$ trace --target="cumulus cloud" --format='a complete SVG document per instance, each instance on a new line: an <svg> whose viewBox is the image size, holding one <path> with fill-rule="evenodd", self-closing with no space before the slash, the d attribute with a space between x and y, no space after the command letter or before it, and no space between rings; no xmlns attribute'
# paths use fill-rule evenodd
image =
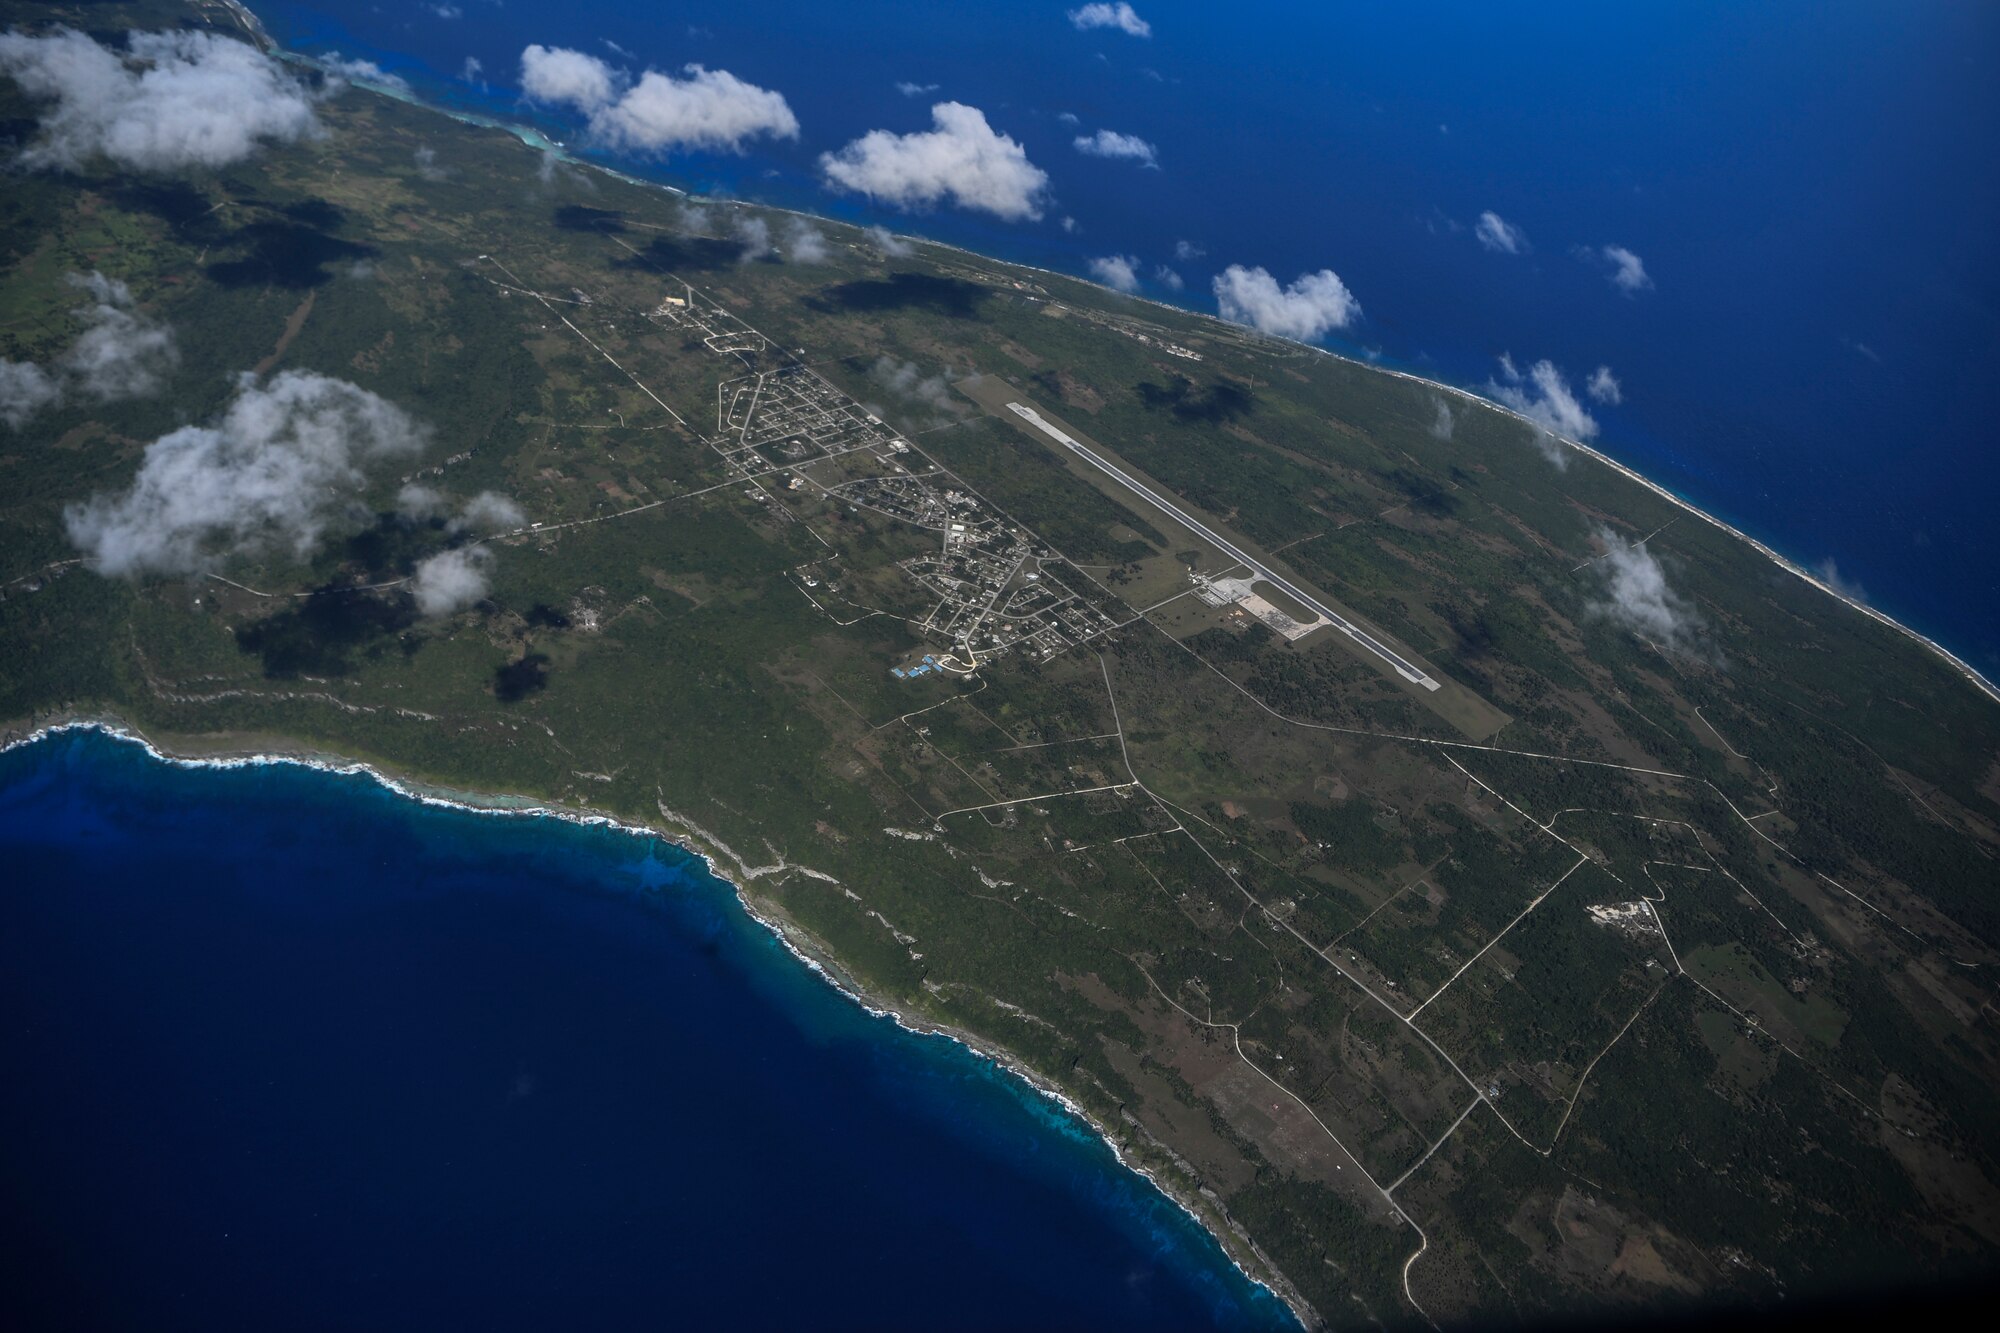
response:
<svg viewBox="0 0 2000 1333"><path fill-rule="evenodd" d="M1429 433L1435 438L1442 441L1452 440L1455 424L1455 418L1449 403L1442 397L1434 398L1435 412L1434 420L1429 428Z"/></svg>
<svg viewBox="0 0 2000 1333"><path fill-rule="evenodd" d="M455 5L448 3L438 3L427 6L431 12L441 19L446 20L455 20L462 16L462 9Z"/></svg>
<svg viewBox="0 0 2000 1333"><path fill-rule="evenodd" d="M917 364L884 355L879 357L869 371L871 378L898 397L926 407L943 418L955 417L965 412L965 407L954 394L947 378L942 372L926 376Z"/></svg>
<svg viewBox="0 0 2000 1333"><path fill-rule="evenodd" d="M1596 254L1610 267L1609 278L1613 285L1628 296L1652 289L1654 284L1641 259L1636 253L1620 245L1604 245Z"/></svg>
<svg viewBox="0 0 2000 1333"><path fill-rule="evenodd" d="M905 97L914 97L927 95L936 91L939 87L937 83L921 84L910 81L898 81L895 85L896 90Z"/></svg>
<svg viewBox="0 0 2000 1333"><path fill-rule="evenodd" d="M483 90L487 87L484 77L483 63L476 56L467 56L461 69L460 77L462 81L478 86Z"/></svg>
<svg viewBox="0 0 2000 1333"><path fill-rule="evenodd" d="M885 130L873 130L834 153L821 155L820 166L828 183L904 209L931 207L946 200L966 209L986 212L1009 221L1040 219L1049 177L1031 163L1020 143L993 130L981 110L951 101L932 107L933 130L899 135Z"/></svg>
<svg viewBox="0 0 2000 1333"><path fill-rule="evenodd" d="M830 242L822 232L801 218L793 218L787 223L784 233L784 255L789 262L805 264L826 264L832 257Z"/></svg>
<svg viewBox="0 0 2000 1333"><path fill-rule="evenodd" d="M485 546L473 545L444 551L420 561L408 586L420 612L427 617L437 617L461 611L481 601L490 590L493 555Z"/></svg>
<svg viewBox="0 0 2000 1333"><path fill-rule="evenodd" d="M1124 0L1115 3L1089 3L1068 12L1069 19L1077 30L1114 29L1135 37L1147 38L1151 36L1150 24L1136 13L1132 5Z"/></svg>
<svg viewBox="0 0 2000 1333"><path fill-rule="evenodd" d="M59 402L62 396L61 384L35 363L0 360L0 422L17 431L40 411Z"/></svg>
<svg viewBox="0 0 2000 1333"><path fill-rule="evenodd" d="M1538 428L1535 443L1557 468L1566 467L1569 455L1552 436L1582 441L1595 437L1599 425L1578 400L1560 370L1549 360L1536 361L1523 379L1509 358L1502 356L1503 370L1509 382L1489 386L1497 399L1525 417Z"/></svg>
<svg viewBox="0 0 2000 1333"><path fill-rule="evenodd" d="M126 53L111 52L83 33L59 28L49 35L0 34L0 71L12 77L30 102L51 104L42 114L38 136L19 156L24 167L79 171L98 156L129 169L148 172L223 167L250 157L264 142L291 143L321 134L312 93L287 69L246 43L204 32L131 33Z"/></svg>
<svg viewBox="0 0 2000 1333"><path fill-rule="evenodd" d="M760 136L794 140L799 134L799 124L782 94L747 83L729 72L689 64L681 78L649 70L621 98L591 115L592 134L607 145L630 151L657 152L680 148L740 152L746 140Z"/></svg>
<svg viewBox="0 0 2000 1333"><path fill-rule="evenodd" d="M1352 323L1361 314L1359 304L1335 273L1327 269L1303 275L1282 289L1267 269L1231 265L1211 283L1222 318L1269 334L1309 341Z"/></svg>
<svg viewBox="0 0 2000 1333"><path fill-rule="evenodd" d="M567 104L587 113L611 104L621 81L614 70L601 59L576 50L531 44L523 50L520 61L522 90L530 100L552 104Z"/></svg>
<svg viewBox="0 0 2000 1333"><path fill-rule="evenodd" d="M319 60L320 67L334 78L354 83L391 89L402 92L411 91L407 81L382 69L378 64L370 60L346 58L338 52L330 52Z"/></svg>
<svg viewBox="0 0 2000 1333"><path fill-rule="evenodd" d="M518 529L525 524L525 513L515 501L492 490L487 490L479 493L466 503L447 526L453 532L471 531L489 535Z"/></svg>
<svg viewBox="0 0 2000 1333"><path fill-rule="evenodd" d="M1693 606L1669 586L1664 568L1643 543L1627 545L1619 535L1605 528L1596 535L1610 549L1597 563L1605 581L1604 596L1588 604L1588 610L1667 650L1692 655L1696 650L1696 636L1702 623Z"/></svg>
<svg viewBox="0 0 2000 1333"><path fill-rule="evenodd" d="M91 302L75 311L85 323L85 332L58 361L59 370L85 395L101 402L144 396L156 391L164 378L179 362L171 328L134 311L132 297L127 285L95 272L88 275L70 274L67 281L91 297Z"/></svg>
<svg viewBox="0 0 2000 1333"><path fill-rule="evenodd" d="M350 508L373 466L420 453L428 432L395 405L349 382L310 372L286 371L262 385L246 377L219 423L181 428L148 444L133 484L121 493L102 493L64 510L67 534L96 572L116 577L200 572L234 555L274 552L305 560L317 551L328 529Z"/></svg>
<svg viewBox="0 0 2000 1333"><path fill-rule="evenodd" d="M424 180L432 182L440 182L448 179L450 172L436 164L436 151L428 146L420 146L414 150L414 159L418 175Z"/></svg>
<svg viewBox="0 0 2000 1333"><path fill-rule="evenodd" d="M1163 264L1155 267L1154 278L1173 292L1181 292L1186 285L1180 273Z"/></svg>
<svg viewBox="0 0 2000 1333"><path fill-rule="evenodd" d="M875 246L885 258L900 258L907 257L914 253L914 246L898 238L882 226L876 225L869 227L866 234L871 244Z"/></svg>
<svg viewBox="0 0 2000 1333"><path fill-rule="evenodd" d="M522 91L533 101L571 106L588 116L588 132L598 144L628 152L657 153L680 149L741 152L746 141L759 136L787 139L799 137L799 123L782 94L746 82L731 73L687 64L679 76L648 69L634 84L599 58L570 49L531 44L522 51L521 64Z"/></svg>
<svg viewBox="0 0 2000 1333"><path fill-rule="evenodd" d="M732 220L732 234L742 247L738 256L739 264L749 264L769 256L772 252L771 232L768 223L760 218L752 216L739 216Z"/></svg>
<svg viewBox="0 0 2000 1333"><path fill-rule="evenodd" d="M1077 151L1089 156L1135 161L1149 167L1157 167L1157 151L1154 145L1140 137L1100 128L1094 135L1076 137L1073 142Z"/></svg>
<svg viewBox="0 0 2000 1333"><path fill-rule="evenodd" d="M1176 240L1174 252L1174 258L1179 262L1189 262L1206 256L1206 249L1186 239Z"/></svg>
<svg viewBox="0 0 2000 1333"><path fill-rule="evenodd" d="M1593 401L1603 404L1615 406L1622 402L1622 385L1607 365L1600 365L1592 374L1586 384L1586 391Z"/></svg>
<svg viewBox="0 0 2000 1333"><path fill-rule="evenodd" d="M180 361L171 328L136 311L128 286L96 272L68 275L67 282L87 295L88 302L73 311L85 327L82 335L55 362L52 370L27 362L0 361L0 421L16 431L41 410L61 404L73 391L99 403L150 395Z"/></svg>
<svg viewBox="0 0 2000 1333"><path fill-rule="evenodd" d="M1113 255L1088 259L1088 270L1098 282L1117 291L1130 294L1138 291L1139 283L1137 268L1139 262L1136 256Z"/></svg>
<svg viewBox="0 0 2000 1333"><path fill-rule="evenodd" d="M1520 255L1526 253L1529 247L1525 232L1518 226L1507 221L1494 212L1489 210L1480 214L1473 232L1480 243L1488 250L1508 255Z"/></svg>
<svg viewBox="0 0 2000 1333"><path fill-rule="evenodd" d="M423 521L443 516L449 510L449 502L442 493L433 488L416 483L408 483L399 490L396 499L397 512L410 521Z"/></svg>

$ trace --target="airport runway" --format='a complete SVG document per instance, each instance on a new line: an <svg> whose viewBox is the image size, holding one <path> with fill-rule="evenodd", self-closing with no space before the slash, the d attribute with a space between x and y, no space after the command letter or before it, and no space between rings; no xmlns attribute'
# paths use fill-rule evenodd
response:
<svg viewBox="0 0 2000 1333"><path fill-rule="evenodd" d="M1176 505L1043 418L1033 407L1010 401L1008 409L1112 479L1162 509L1188 529L1251 570L1256 577L1280 589L1385 662L1403 678L1434 693L1441 684L1369 633L1233 544Z"/></svg>

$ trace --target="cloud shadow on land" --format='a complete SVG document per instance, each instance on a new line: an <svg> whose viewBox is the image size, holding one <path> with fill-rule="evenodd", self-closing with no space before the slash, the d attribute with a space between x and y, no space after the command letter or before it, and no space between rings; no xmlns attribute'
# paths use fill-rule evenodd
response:
<svg viewBox="0 0 2000 1333"><path fill-rule="evenodd" d="M320 200L311 200L284 208L277 217L262 219L237 229L222 244L247 247L247 254L209 264L206 274L221 286L235 288L274 286L298 290L323 285L334 277L328 266L373 257L378 253L375 247L345 240L329 233L344 220L338 207Z"/></svg>
<svg viewBox="0 0 2000 1333"><path fill-rule="evenodd" d="M212 243L226 236L227 232L216 220L214 202L206 194L182 181L133 178L112 178L102 182L92 181L88 186L109 196L118 207L129 212L145 212L157 217L182 235L183 239Z"/></svg>
<svg viewBox="0 0 2000 1333"><path fill-rule="evenodd" d="M567 614L544 603L537 602L526 614L524 618L531 627L564 630L571 628L572 620Z"/></svg>
<svg viewBox="0 0 2000 1333"><path fill-rule="evenodd" d="M377 582L411 574L420 558L436 552L446 521L441 515L414 521L397 513L379 513L369 527L345 540L343 547L345 561L361 567L363 582Z"/></svg>
<svg viewBox="0 0 2000 1333"><path fill-rule="evenodd" d="M807 305L824 314L880 313L908 309L921 309L952 318L977 319L982 302L991 295L990 289L967 280L914 273L895 273L884 279L857 280L831 286L805 300Z"/></svg>
<svg viewBox="0 0 2000 1333"><path fill-rule="evenodd" d="M503 703L515 703L546 689L548 680L547 664L549 659L545 654L529 652L516 660L496 668L494 675L493 688L496 699Z"/></svg>
<svg viewBox="0 0 2000 1333"><path fill-rule="evenodd" d="M639 255L620 257L612 261L612 267L623 270L638 270L656 273L685 273L722 271L735 268L743 255L743 247L739 241L695 236L676 237L656 236Z"/></svg>
<svg viewBox="0 0 2000 1333"><path fill-rule="evenodd" d="M553 213L553 223L559 230L610 235L624 233L623 212L573 204L558 206Z"/></svg>
<svg viewBox="0 0 2000 1333"><path fill-rule="evenodd" d="M1254 395L1248 390L1227 381L1219 381L1196 393L1193 381L1176 375L1171 387L1164 387L1145 380L1136 387L1143 405L1152 411L1170 410L1176 418L1185 422L1221 425L1252 414L1256 405Z"/></svg>
<svg viewBox="0 0 2000 1333"><path fill-rule="evenodd" d="M236 632L239 651L262 658L264 675L277 680L308 676L347 676L354 672L356 653L376 660L386 651L388 639L413 625L418 617L408 598L398 594L385 597L328 584L287 608ZM399 645L406 656L415 651L414 640Z"/></svg>
<svg viewBox="0 0 2000 1333"><path fill-rule="evenodd" d="M1398 468L1388 474L1386 479L1405 495L1407 505L1411 510L1437 517L1449 517L1458 509L1458 498L1452 490L1430 477L1406 468Z"/></svg>

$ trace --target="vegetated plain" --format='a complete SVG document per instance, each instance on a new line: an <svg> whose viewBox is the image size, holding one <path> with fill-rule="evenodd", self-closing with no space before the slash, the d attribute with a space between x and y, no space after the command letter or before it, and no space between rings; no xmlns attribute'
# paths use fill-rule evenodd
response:
<svg viewBox="0 0 2000 1333"><path fill-rule="evenodd" d="M1519 420L1456 400L1445 432L1432 388L1079 283L920 243L901 258L830 222L824 261L744 256L731 228L755 206L705 203L545 161L515 139L384 97L352 92L326 103L327 138L212 174L13 176L0 206L0 353L46 362L75 338L67 273L104 271L176 330L183 361L165 396L55 411L0 441L0 713L16 733L65 716L115 717L184 752L313 749L461 790L518 794L667 828L717 856L753 899L873 996L1007 1051L1061 1088L1212 1223L1242 1260L1334 1324L1506 1317L1689 1300L1747 1302L1991 1268L2000 1235L2000 1049L1986 1020L1999 930L2000 708L1933 654L1592 459L1556 465ZM213 578L114 582L78 564L63 506L128 484L146 441L217 414L250 368L320 370L388 398L435 432L424 459L370 481L366 510L309 560L237 559ZM1324 628L1290 642L1241 609L1196 597L1190 574L1228 575L1159 513L1093 480L953 387L977 374L1072 422L1188 507L1423 658L1472 712L1437 708ZM419 560L467 538L396 514L395 491L412 479L458 496L501 490L537 525L494 540L491 594L466 612L421 618L404 583ZM950 535L897 509L950 489L1009 562L967 659L936 613L956 600ZM763 408L718 389L745 380L854 405L865 446L749 446ZM1614 612L1607 553L1642 538L1681 606L1684 635L1649 641ZM7 12L106 33L198 19L150 2ZM25 130L35 108L0 84L0 115Z"/></svg>

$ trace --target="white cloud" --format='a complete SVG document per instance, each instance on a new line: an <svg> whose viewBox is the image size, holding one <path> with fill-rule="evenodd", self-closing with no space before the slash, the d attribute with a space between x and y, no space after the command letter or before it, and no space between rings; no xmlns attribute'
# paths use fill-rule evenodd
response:
<svg viewBox="0 0 2000 1333"><path fill-rule="evenodd" d="M1435 438L1442 441L1451 441L1455 425L1455 418L1449 403L1442 397L1434 398L1435 410L1434 420L1429 429L1429 433Z"/></svg>
<svg viewBox="0 0 2000 1333"><path fill-rule="evenodd" d="M1616 406L1622 402L1622 385L1607 365L1600 365L1592 374L1586 384L1586 391L1592 400L1601 404Z"/></svg>
<svg viewBox="0 0 2000 1333"><path fill-rule="evenodd" d="M417 172L420 178L432 182L440 182L448 179L451 173L448 169L440 167L436 164L436 151L425 144L416 148L413 154Z"/></svg>
<svg viewBox="0 0 2000 1333"><path fill-rule="evenodd" d="M903 361L884 355L877 358L870 372L871 378L897 396L925 406L938 414L941 420L948 420L960 415L966 410L965 406L954 394L947 378L942 372L928 376L913 362Z"/></svg>
<svg viewBox="0 0 2000 1333"><path fill-rule="evenodd" d="M462 9L455 5L448 3L438 3L427 6L431 12L441 19L446 20L455 20L462 16Z"/></svg>
<svg viewBox="0 0 2000 1333"><path fill-rule="evenodd" d="M1058 113L1057 118L1060 122L1073 127L1080 125L1080 118L1074 113L1065 111Z"/></svg>
<svg viewBox="0 0 2000 1333"><path fill-rule="evenodd" d="M1137 271L1138 259L1134 256L1113 255L1088 259L1088 268L1093 277L1100 283L1117 291L1129 294L1138 291L1139 281Z"/></svg>
<svg viewBox="0 0 2000 1333"><path fill-rule="evenodd" d="M782 94L745 82L729 72L691 64L683 68L683 78L649 69L628 87L624 75L596 57L578 51L532 44L522 51L521 70L523 92L533 101L569 105L587 114L589 135L598 143L625 151L654 153L686 148L739 152L747 140L764 135L779 138L798 138L799 124Z"/></svg>
<svg viewBox="0 0 2000 1333"><path fill-rule="evenodd" d="M478 493L462 507L458 515L447 525L453 532L474 531L490 535L520 528L525 524L525 514L520 505L510 498L489 489Z"/></svg>
<svg viewBox="0 0 2000 1333"><path fill-rule="evenodd" d="M715 236L711 207L698 203L685 203L679 211L679 221L680 229L684 234L700 237L711 237Z"/></svg>
<svg viewBox="0 0 2000 1333"><path fill-rule="evenodd" d="M691 64L684 68L684 79L649 70L616 101L591 114L591 134L602 143L629 151L659 152L679 148L740 152L746 140L760 136L794 140L799 134L799 124L782 94L750 84L728 72Z"/></svg>
<svg viewBox="0 0 2000 1333"><path fill-rule="evenodd" d="M1222 318L1271 334L1309 342L1353 322L1361 314L1359 304L1335 273L1327 269L1304 275L1282 289L1266 269L1231 265L1211 283Z"/></svg>
<svg viewBox="0 0 2000 1333"><path fill-rule="evenodd" d="M17 430L42 409L61 404L73 390L99 403L150 395L180 361L171 328L137 311L127 285L96 272L67 275L66 281L92 299L72 312L83 323L83 333L47 370L33 363L0 361L0 422Z"/></svg>
<svg viewBox="0 0 2000 1333"><path fill-rule="evenodd" d="M898 81L895 85L896 90L905 97L915 97L922 96L935 92L939 87L937 83L921 84L909 81Z"/></svg>
<svg viewBox="0 0 2000 1333"><path fill-rule="evenodd" d="M395 405L351 383L311 372L287 371L260 385L246 376L221 420L213 426L185 426L149 444L131 486L119 494L102 493L64 510L68 535L97 573L133 578L147 573L186 574L208 569L231 555L276 552L305 560L317 550L326 532L352 504L373 465L415 455L426 442L428 432Z"/></svg>
<svg viewBox="0 0 2000 1333"><path fill-rule="evenodd" d="M1605 579L1605 597L1589 604L1588 610L1667 650L1692 654L1696 647L1696 634L1702 623L1693 606L1669 586L1664 569L1643 543L1627 545L1619 535L1607 529L1600 529L1597 536L1609 549L1597 564Z"/></svg>
<svg viewBox="0 0 2000 1333"><path fill-rule="evenodd" d="M987 212L1007 220L1039 220L1049 176L1031 163L1019 142L992 129L980 109L946 101L932 107L934 130L899 135L885 130L873 130L835 153L821 155L820 166L829 184L905 209L929 207L947 200L969 210Z"/></svg>
<svg viewBox="0 0 2000 1333"><path fill-rule="evenodd" d="M399 490L396 499L397 510L404 517L413 521L422 521L442 516L448 511L449 505L445 496L433 488L416 483L408 483Z"/></svg>
<svg viewBox="0 0 2000 1333"><path fill-rule="evenodd" d="M1185 239L1175 241L1174 258L1179 262L1188 262L1205 257L1206 253L1205 248Z"/></svg>
<svg viewBox="0 0 2000 1333"><path fill-rule="evenodd" d="M1495 398L1517 411L1538 428L1535 444L1557 468L1566 467L1570 456L1552 436L1585 442L1598 434L1598 424L1578 400L1559 369L1548 359L1535 362L1524 380L1508 357L1500 358L1509 383L1489 385Z"/></svg>
<svg viewBox="0 0 2000 1333"><path fill-rule="evenodd" d="M425 617L438 617L466 609L484 598L490 589L493 553L481 544L443 551L419 562L408 587L419 610Z"/></svg>
<svg viewBox="0 0 2000 1333"><path fill-rule="evenodd" d="M871 243L878 249L885 258L899 258L908 257L914 253L914 247L896 236L883 226L876 225L868 228L866 235Z"/></svg>
<svg viewBox="0 0 2000 1333"><path fill-rule="evenodd" d="M1115 3L1089 3L1068 13L1069 19L1078 30L1111 28L1135 37L1146 38L1151 36L1150 24L1136 13L1132 5L1124 0Z"/></svg>
<svg viewBox="0 0 2000 1333"><path fill-rule="evenodd" d="M1611 266L1610 280L1623 294L1632 295L1653 288L1654 283L1639 256L1625 247L1613 244L1605 246L1598 252L1604 262Z"/></svg>
<svg viewBox="0 0 2000 1333"><path fill-rule="evenodd" d="M828 263L832 256L831 247L825 235L802 218L793 218L787 223L784 233L784 256L790 262L815 265Z"/></svg>
<svg viewBox="0 0 2000 1333"><path fill-rule="evenodd" d="M1089 156L1136 161L1150 167L1158 167L1156 146L1136 136L1101 128L1093 135L1074 138L1074 146L1077 151Z"/></svg>
<svg viewBox="0 0 2000 1333"><path fill-rule="evenodd" d="M743 246L737 260L741 264L748 264L764 258L772 253L772 244L769 224L762 219L752 216L738 216L732 220L732 236Z"/></svg>
<svg viewBox="0 0 2000 1333"><path fill-rule="evenodd" d="M1488 250L1509 255L1522 255L1530 249L1524 231L1518 226L1507 221L1494 212L1489 210L1480 214L1474 229L1476 239Z"/></svg>
<svg viewBox="0 0 2000 1333"><path fill-rule="evenodd" d="M606 62L594 56L570 49L531 44L523 50L520 63L523 93L532 100L545 103L566 104L587 112L593 112L609 104L617 92L619 77Z"/></svg>
<svg viewBox="0 0 2000 1333"><path fill-rule="evenodd" d="M1182 291L1186 285L1180 273L1163 264L1156 266L1154 278L1171 290L1177 292Z"/></svg>
<svg viewBox="0 0 2000 1333"><path fill-rule="evenodd" d="M263 142L291 143L321 134L311 93L282 66L245 43L203 32L132 33L124 56L106 49L82 33L60 28L48 36L0 34L0 71L12 77L31 102L54 104L42 115L39 135L18 158L23 166L78 171L99 155L121 166L142 171L173 171L193 167L218 168L249 158Z"/></svg>
<svg viewBox="0 0 2000 1333"><path fill-rule="evenodd" d="M461 70L460 77L462 81L485 88L483 63L476 56L467 56Z"/></svg>
<svg viewBox="0 0 2000 1333"><path fill-rule="evenodd" d="M134 311L129 287L95 272L88 275L70 274L67 281L92 297L92 303L76 310L86 326L84 334L56 363L64 376L87 396L101 402L144 396L155 392L179 359L171 328Z"/></svg>
<svg viewBox="0 0 2000 1333"><path fill-rule="evenodd" d="M44 408L60 403L63 394L61 384L35 363L0 360L0 422L17 431Z"/></svg>
<svg viewBox="0 0 2000 1333"><path fill-rule="evenodd" d="M320 67L336 79L359 84L387 88L402 92L410 92L410 85L399 76L386 72L375 62L363 59L350 59L337 52L330 52L318 60Z"/></svg>
<svg viewBox="0 0 2000 1333"><path fill-rule="evenodd" d="M1868 600L1866 590L1857 582L1851 580L1842 575L1834 558L1828 557L1814 567L1815 575L1837 594L1853 602L1864 603Z"/></svg>

